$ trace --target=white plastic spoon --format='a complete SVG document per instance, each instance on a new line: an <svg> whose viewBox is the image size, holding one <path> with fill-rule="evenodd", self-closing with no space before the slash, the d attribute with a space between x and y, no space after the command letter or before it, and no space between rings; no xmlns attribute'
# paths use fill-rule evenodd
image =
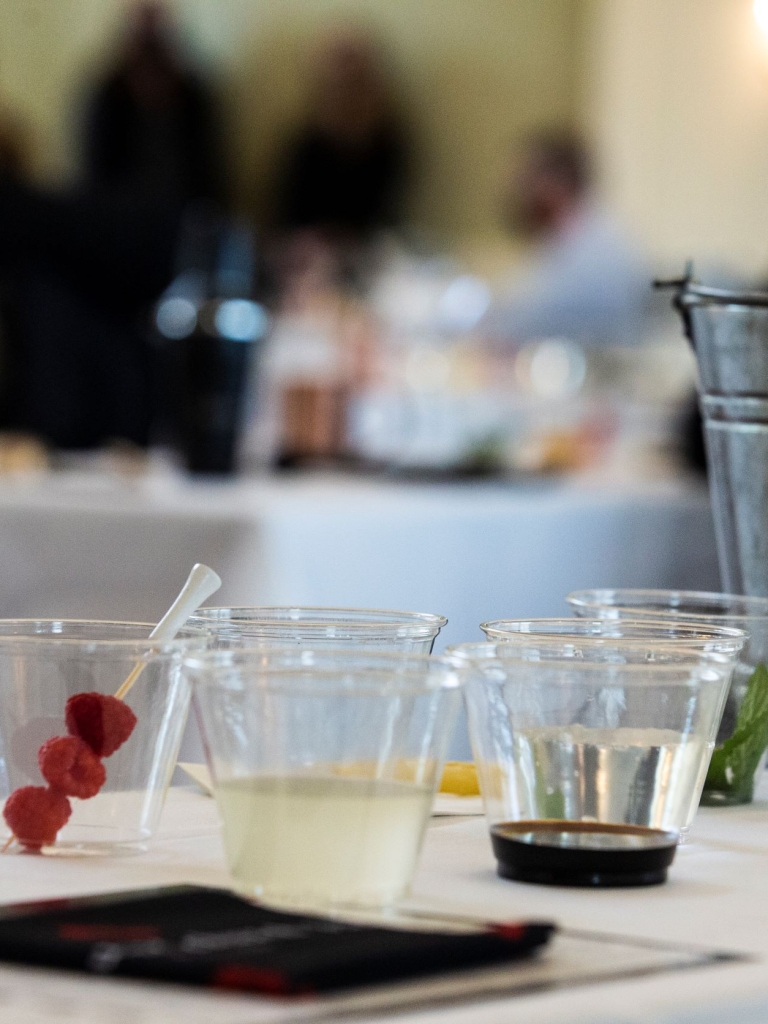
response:
<svg viewBox="0 0 768 1024"><path fill-rule="evenodd" d="M222 581L216 572L206 565L197 563L193 567L185 584L168 610L148 637L164 643L172 640L193 612L197 610L203 602L220 588ZM145 666L145 662L139 662L134 668L115 694L116 699L123 700L138 678Z"/></svg>

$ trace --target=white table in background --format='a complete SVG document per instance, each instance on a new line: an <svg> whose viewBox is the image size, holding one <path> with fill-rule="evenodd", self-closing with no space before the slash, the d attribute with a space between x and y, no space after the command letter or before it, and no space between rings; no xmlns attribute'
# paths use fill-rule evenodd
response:
<svg viewBox="0 0 768 1024"><path fill-rule="evenodd" d="M712 523L706 486L688 481L567 480L530 484L483 482L417 484L328 474L239 479L231 482L194 482L168 472L133 478L81 473L62 473L21 480L0 479L0 617L74 617L157 621L195 560L215 567L225 582L214 603L331 605L409 609L443 613L450 619L436 646L482 638L477 624L489 618L568 615L564 597L571 589L600 586L629 586L716 589L718 578ZM465 735L460 728L453 757L469 756ZM186 760L200 757L194 745L186 749Z"/></svg>
<svg viewBox="0 0 768 1024"><path fill-rule="evenodd" d="M500 920L527 918L552 919L567 927L748 953L753 960L608 983L588 984L541 994L439 1008L382 1019L411 1024L726 1024L763 1024L768 1018L768 786L762 786L759 802L744 808L702 810L695 821L691 845L680 848L667 885L635 890L586 890L553 888L512 883L497 878L483 818L432 819L414 888L415 901L428 908ZM185 883L223 885L227 883L212 799L179 789L171 791L160 835L148 854L132 857L77 860L11 855L4 859L0 880L0 903ZM0 1023L7 1024L250 1024L256 1003L242 996L222 1006L221 999L190 990L88 980L81 977L0 967Z"/></svg>
<svg viewBox="0 0 768 1024"><path fill-rule="evenodd" d="M569 589L604 585L709 588L717 586L716 555L706 486L688 481L620 482L579 480L523 485L495 482L411 484L333 475L265 477L223 482L195 482L169 473L136 478L65 473L16 480L0 479L0 616L82 616L154 620L161 614L192 559L207 561L219 570L225 582L216 602L332 604L439 611L451 620L440 640L448 644L478 638L477 623L490 617L555 615L568 612L563 599Z"/></svg>

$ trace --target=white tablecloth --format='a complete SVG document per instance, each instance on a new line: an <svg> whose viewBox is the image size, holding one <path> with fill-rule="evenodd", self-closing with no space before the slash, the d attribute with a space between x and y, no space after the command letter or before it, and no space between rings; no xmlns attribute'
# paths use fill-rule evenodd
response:
<svg viewBox="0 0 768 1024"><path fill-rule="evenodd" d="M608 983L588 984L551 992L409 1014L397 1020L439 1024L656 1024L763 1024L768 1018L768 912L768 786L763 786L758 803L743 808L703 809L695 821L691 844L679 850L667 884L647 889L624 890L561 889L513 883L498 879L483 819L432 819L414 888L414 902L422 907L504 921L522 918L552 919L566 927L749 953L753 960ZM178 789L171 791L160 835L149 853L134 857L68 860L19 855L5 856L0 874L0 903L185 883L227 885L212 799ZM252 1024L256 1003L240 996L222 1007L221 999L185 990L88 981L74 976L30 974L11 967L0 967L0 1021L4 1024L49 1024L76 1021L80 1024Z"/></svg>
<svg viewBox="0 0 768 1024"><path fill-rule="evenodd" d="M479 638L478 622L493 617L567 614L564 596L572 588L600 586L716 587L718 577L708 496L703 484L662 482L627 485L580 482L516 486L502 483L408 484L329 476L267 478L224 483L195 483L169 474L132 479L81 474L62 474L0 483L0 616L89 616L154 620L163 612L194 559L212 564L225 579L215 603L316 604L413 609L445 613L450 620L437 645Z"/></svg>
<svg viewBox="0 0 768 1024"><path fill-rule="evenodd" d="M0 481L0 617L85 617L156 621L166 608L195 560L214 566L225 582L213 603L333 605L408 609L444 613L450 620L435 647L482 638L477 624L489 618L568 615L564 597L571 589L600 586L627 586L717 589L718 577L710 509L705 485L685 481L641 482L581 480L523 485L494 482L411 484L328 475L268 477L230 482L193 482L166 472L134 478L79 473ZM465 734L460 726L453 757L469 756ZM188 760L200 759L199 748L191 741L184 753Z"/></svg>

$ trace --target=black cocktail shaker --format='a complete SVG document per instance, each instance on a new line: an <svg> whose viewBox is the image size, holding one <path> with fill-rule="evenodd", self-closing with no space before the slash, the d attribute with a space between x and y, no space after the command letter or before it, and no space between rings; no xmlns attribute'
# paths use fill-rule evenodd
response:
<svg viewBox="0 0 768 1024"><path fill-rule="evenodd" d="M267 329L267 316L262 306L254 300L255 250L253 236L247 227L208 216L194 218L186 227L179 255L183 268L158 305L156 313L157 329L166 343L172 427L175 443L180 447L187 469L194 474L230 474L235 471L239 436L256 350Z"/></svg>

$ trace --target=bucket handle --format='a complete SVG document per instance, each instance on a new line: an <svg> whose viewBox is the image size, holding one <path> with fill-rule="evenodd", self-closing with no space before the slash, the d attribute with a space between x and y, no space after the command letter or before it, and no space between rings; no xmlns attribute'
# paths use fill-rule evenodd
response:
<svg viewBox="0 0 768 1024"><path fill-rule="evenodd" d="M683 301L683 296L689 288L693 280L693 261L689 260L685 266L684 276L680 278L664 280L654 278L653 287L658 290L675 289L675 294L672 300L672 304L679 314L683 322L684 332L691 345L695 350L695 343L689 305Z"/></svg>

